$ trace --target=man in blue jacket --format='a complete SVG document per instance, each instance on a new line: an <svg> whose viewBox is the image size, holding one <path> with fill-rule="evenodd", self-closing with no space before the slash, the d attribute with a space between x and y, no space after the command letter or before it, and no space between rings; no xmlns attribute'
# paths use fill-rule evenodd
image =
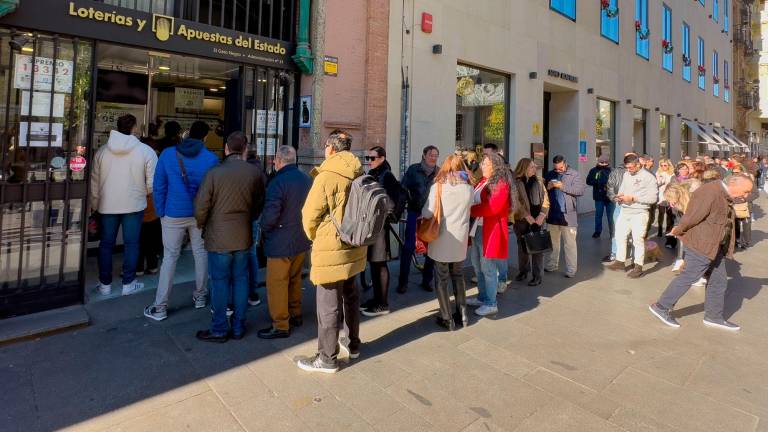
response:
<svg viewBox="0 0 768 432"><path fill-rule="evenodd" d="M218 157L206 148L204 141L210 130L209 126L203 121L195 121L191 126L188 137L174 147L167 148L161 153L155 173L153 195L156 212L161 219L164 252L155 300L153 304L146 307L143 315L158 322L167 318L167 308L177 261L182 249L185 236L188 232L195 262L196 285L193 295L194 308L203 308L206 304L208 274L207 269L207 255L202 236L202 231L198 228L194 215L194 200L203 179L210 169L218 164Z"/></svg>
<svg viewBox="0 0 768 432"><path fill-rule="evenodd" d="M264 252L267 257L267 274L266 278L268 306L272 321L272 326L258 331L257 336L264 339L285 338L289 336L291 328L301 326L303 322L301 314L302 288L302 269L306 254L311 244L302 229L302 209L312 185L312 179L296 167L296 150L290 146L281 146L275 156L274 162L276 174L268 186L266 194L265 204L261 219L264 247Z"/></svg>

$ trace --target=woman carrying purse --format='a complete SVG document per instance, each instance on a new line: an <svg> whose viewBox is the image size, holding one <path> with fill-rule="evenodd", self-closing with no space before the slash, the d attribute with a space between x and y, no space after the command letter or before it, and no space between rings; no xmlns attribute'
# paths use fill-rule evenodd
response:
<svg viewBox="0 0 768 432"><path fill-rule="evenodd" d="M524 236L532 232L537 232L541 230L549 209L549 201L543 181L536 176L537 168L535 162L529 158L523 158L518 163L514 172L514 191L517 205L514 212L514 232L517 238L518 256L518 273L514 280L521 282L525 280L530 272L532 277L527 286L539 286L542 282L541 274L543 267L543 253L528 254Z"/></svg>

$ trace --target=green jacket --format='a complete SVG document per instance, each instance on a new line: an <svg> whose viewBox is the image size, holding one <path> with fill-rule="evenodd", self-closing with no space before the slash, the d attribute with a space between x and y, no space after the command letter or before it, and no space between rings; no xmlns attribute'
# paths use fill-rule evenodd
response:
<svg viewBox="0 0 768 432"><path fill-rule="evenodd" d="M316 285L328 284L348 279L362 272L366 266L367 247L350 247L341 242L336 228L329 216L332 210L336 220L341 223L351 183L356 178L363 174L362 166L358 158L347 150L333 155L322 163L316 170L314 181L302 210L302 222L305 233L312 242L310 280Z"/></svg>

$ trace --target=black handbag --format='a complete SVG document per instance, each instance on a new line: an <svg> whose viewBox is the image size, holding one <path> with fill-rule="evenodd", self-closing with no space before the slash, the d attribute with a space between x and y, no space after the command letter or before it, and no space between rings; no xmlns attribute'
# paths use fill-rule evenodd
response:
<svg viewBox="0 0 768 432"><path fill-rule="evenodd" d="M523 238L528 254L536 254L548 252L551 252L553 248L551 237L549 231L543 229L538 231L532 231L523 235Z"/></svg>

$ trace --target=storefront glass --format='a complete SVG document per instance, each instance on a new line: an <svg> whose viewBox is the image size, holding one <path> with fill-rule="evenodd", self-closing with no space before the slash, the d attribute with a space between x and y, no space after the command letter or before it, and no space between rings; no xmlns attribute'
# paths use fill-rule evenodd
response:
<svg viewBox="0 0 768 432"><path fill-rule="evenodd" d="M508 91L509 77L507 76L465 65L458 65L457 69L456 94L456 118L455 143L457 149L481 149L486 144L495 144L504 154L508 154Z"/></svg>
<svg viewBox="0 0 768 432"><path fill-rule="evenodd" d="M670 116L665 114L660 114L659 119L659 129L660 157L665 158L669 157L670 127L669 129Z"/></svg>
<svg viewBox="0 0 768 432"><path fill-rule="evenodd" d="M597 99L596 106L596 158L605 155L608 159L612 164L615 152L615 103L602 99Z"/></svg>
<svg viewBox="0 0 768 432"><path fill-rule="evenodd" d="M682 159L690 155L689 145L692 145L691 136L692 132L689 126L688 126L684 120L681 124L681 141L680 145L681 151L681 159Z"/></svg>
<svg viewBox="0 0 768 432"><path fill-rule="evenodd" d="M633 130L632 151L637 154L647 154L646 126L647 120L647 110L636 107L633 110Z"/></svg>

